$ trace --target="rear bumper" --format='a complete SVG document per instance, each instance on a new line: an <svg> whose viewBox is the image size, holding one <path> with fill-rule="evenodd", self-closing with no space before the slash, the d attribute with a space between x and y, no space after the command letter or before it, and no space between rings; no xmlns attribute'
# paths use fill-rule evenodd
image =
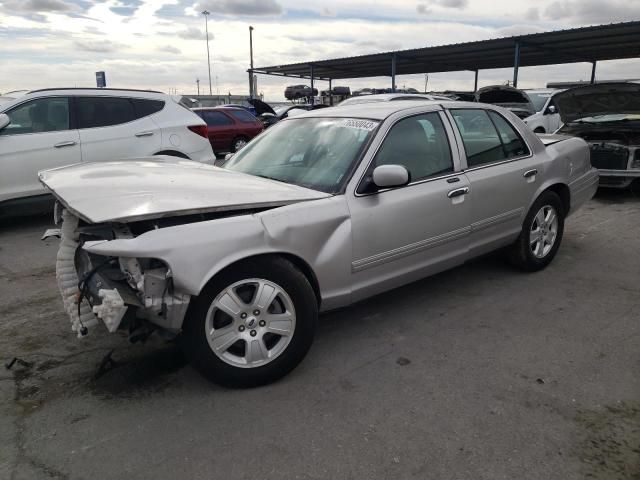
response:
<svg viewBox="0 0 640 480"><path fill-rule="evenodd" d="M216 158L211 146L207 146L209 147L202 150L188 153L188 155L191 160L211 165L215 165L214 164Z"/></svg>
<svg viewBox="0 0 640 480"><path fill-rule="evenodd" d="M600 179L599 187L623 189L629 187L634 180L640 177L640 169L625 170L603 169L599 169Z"/></svg>
<svg viewBox="0 0 640 480"><path fill-rule="evenodd" d="M571 206L569 215L577 210L594 196L597 190L599 182L599 173L597 169L591 168L590 170L573 181L569 186L571 197Z"/></svg>

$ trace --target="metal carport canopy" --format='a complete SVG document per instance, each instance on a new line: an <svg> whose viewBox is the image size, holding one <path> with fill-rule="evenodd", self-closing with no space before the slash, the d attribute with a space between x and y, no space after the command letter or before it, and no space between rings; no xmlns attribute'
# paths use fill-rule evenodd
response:
<svg viewBox="0 0 640 480"><path fill-rule="evenodd" d="M350 57L257 68L253 69L253 73L304 78L313 78L322 80L373 77L412 74L459 71L475 71L489 69L559 64L633 58L640 56L640 21L629 22L556 31L440 46L396 51Z"/></svg>

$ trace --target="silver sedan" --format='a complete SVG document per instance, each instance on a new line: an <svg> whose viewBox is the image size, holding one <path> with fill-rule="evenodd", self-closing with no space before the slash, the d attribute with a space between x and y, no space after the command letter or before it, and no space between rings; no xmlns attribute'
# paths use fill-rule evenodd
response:
<svg viewBox="0 0 640 480"><path fill-rule="evenodd" d="M61 244L57 267L59 287L74 330L82 336L100 322L110 331L125 330L136 340L156 331L179 337L193 365L214 381L231 386L254 386L274 381L291 371L304 357L312 343L319 311L342 307L455 266L490 251L503 248L514 265L526 271L541 270L551 262L559 248L566 218L593 196L598 184L598 172L590 166L588 145L581 139L559 136L538 137L511 113L496 106L458 102L384 102L313 111L281 122L252 141L221 168L168 157L79 165L40 173L40 179L58 198Z"/></svg>

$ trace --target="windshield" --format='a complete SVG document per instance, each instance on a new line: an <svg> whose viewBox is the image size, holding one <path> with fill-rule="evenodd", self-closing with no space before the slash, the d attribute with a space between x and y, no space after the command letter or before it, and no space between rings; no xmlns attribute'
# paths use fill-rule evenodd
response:
<svg viewBox="0 0 640 480"><path fill-rule="evenodd" d="M532 103L536 112L542 111L547 101L552 95L551 93L536 93L526 92Z"/></svg>
<svg viewBox="0 0 640 480"><path fill-rule="evenodd" d="M340 191L351 169L379 123L371 120L344 118L299 118L280 122L250 143L230 159L225 168L232 170L293 184L328 193L336 193Z"/></svg>

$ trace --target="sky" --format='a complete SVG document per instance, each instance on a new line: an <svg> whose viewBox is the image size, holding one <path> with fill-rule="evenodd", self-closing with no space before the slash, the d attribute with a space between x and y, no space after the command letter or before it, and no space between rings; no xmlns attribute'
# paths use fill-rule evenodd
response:
<svg viewBox="0 0 640 480"><path fill-rule="evenodd" d="M0 92L22 89L95 86L95 72L105 70L109 87L152 89L187 95L195 95L199 78L201 93L208 93L207 57L204 10L210 11L208 22L213 94L248 94L249 24L254 27L254 63L256 67L487 39L515 35L640 19L640 0L425 0L324 0L320 2L279 0L0 0ZM518 85L522 88L544 87L548 81L587 80L592 66L586 62L568 65L521 68ZM473 72L430 74L427 89L435 91L449 89L472 90ZM598 79L640 78L640 59L598 63ZM285 85L303 83L299 80L258 76L258 89L268 101L282 101ZM334 81L334 85L345 85L355 89L364 87L385 88L391 85L388 77ZM502 84L512 77L511 69L480 71L479 85ZM425 90L425 75L396 76L397 85ZM322 90L329 85L318 80L315 85Z"/></svg>

